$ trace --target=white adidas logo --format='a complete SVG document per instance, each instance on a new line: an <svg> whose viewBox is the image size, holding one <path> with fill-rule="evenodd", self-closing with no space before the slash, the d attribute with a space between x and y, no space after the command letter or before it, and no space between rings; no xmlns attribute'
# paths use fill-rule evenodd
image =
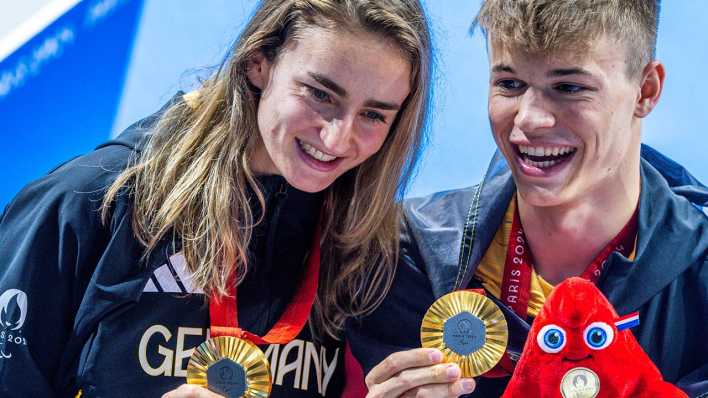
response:
<svg viewBox="0 0 708 398"><path fill-rule="evenodd" d="M203 294L203 289L193 286L189 271L187 267L186 260L182 252L178 252L170 257L166 263L156 269L144 288L142 292L173 293L180 293L184 294L193 293L198 293Z"/></svg>

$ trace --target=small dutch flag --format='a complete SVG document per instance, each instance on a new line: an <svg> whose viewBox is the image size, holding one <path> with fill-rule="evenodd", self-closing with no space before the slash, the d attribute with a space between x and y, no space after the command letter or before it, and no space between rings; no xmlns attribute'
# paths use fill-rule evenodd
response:
<svg viewBox="0 0 708 398"><path fill-rule="evenodd" d="M615 323L615 325L619 331L631 328L639 325L639 312L635 312L630 314L629 314L619 318Z"/></svg>

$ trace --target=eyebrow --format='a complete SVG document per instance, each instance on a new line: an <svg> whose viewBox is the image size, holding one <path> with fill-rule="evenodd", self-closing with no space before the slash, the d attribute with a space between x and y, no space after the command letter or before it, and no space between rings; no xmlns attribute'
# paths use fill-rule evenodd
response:
<svg viewBox="0 0 708 398"><path fill-rule="evenodd" d="M396 111L400 109L400 104L390 103L374 100L367 100L364 104L364 106L372 108L375 108L383 110L387 110Z"/></svg>
<svg viewBox="0 0 708 398"><path fill-rule="evenodd" d="M555 69L548 72L547 76L552 77L560 77L572 75L578 75L591 76L592 74L588 71L582 68L578 67L570 68Z"/></svg>
<svg viewBox="0 0 708 398"><path fill-rule="evenodd" d="M547 74L548 77L560 77L572 75L576 75L593 76L590 72L582 68L578 67L574 67L570 68L563 68L551 70ZM492 72L499 73L516 73L514 69L510 66L505 64L497 64L492 68Z"/></svg>
<svg viewBox="0 0 708 398"><path fill-rule="evenodd" d="M341 97L346 98L348 95L347 91L336 83L327 77L317 73L309 72L308 74L316 81L325 87L331 90L336 94ZM386 102L370 99L365 102L363 106L384 110L390 110L394 111L399 110L401 106L399 104Z"/></svg>
<svg viewBox="0 0 708 398"><path fill-rule="evenodd" d="M346 90L340 86L330 79L320 74L309 72L308 74L315 80L322 85L336 93L338 96L346 98L348 94Z"/></svg>
<svg viewBox="0 0 708 398"><path fill-rule="evenodd" d="M505 64L497 64L492 68L492 72L497 72L495 73L504 72L511 73L515 73L514 69L510 66Z"/></svg>

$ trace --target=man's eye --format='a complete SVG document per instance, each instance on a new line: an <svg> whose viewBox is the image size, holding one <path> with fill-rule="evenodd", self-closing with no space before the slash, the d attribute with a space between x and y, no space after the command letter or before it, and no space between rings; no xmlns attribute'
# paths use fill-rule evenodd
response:
<svg viewBox="0 0 708 398"><path fill-rule="evenodd" d="M363 116L370 120L377 122L385 123L387 121L386 120L385 116L375 111L364 111Z"/></svg>
<svg viewBox="0 0 708 398"><path fill-rule="evenodd" d="M496 82L496 86L504 90L511 91L518 90L524 88L525 84L522 82L518 80L512 79L503 79Z"/></svg>
<svg viewBox="0 0 708 398"><path fill-rule="evenodd" d="M582 86L574 84L566 83L562 83L555 86L555 89L563 93L570 94L575 94L586 90L586 88Z"/></svg>
<svg viewBox="0 0 708 398"><path fill-rule="evenodd" d="M313 87L307 86L308 90L310 93L311 97L312 97L318 102L331 102L331 98L329 94L326 92L320 89Z"/></svg>

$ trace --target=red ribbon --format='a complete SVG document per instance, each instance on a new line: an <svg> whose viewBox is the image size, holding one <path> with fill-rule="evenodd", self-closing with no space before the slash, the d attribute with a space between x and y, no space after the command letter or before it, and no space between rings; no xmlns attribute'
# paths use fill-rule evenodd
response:
<svg viewBox="0 0 708 398"><path fill-rule="evenodd" d="M319 225L316 229L305 271L304 280L298 287L292 300L288 305L283 314L267 334L262 337L242 329L238 325L237 290L235 275L230 276L228 294L224 297L211 296L209 302L211 328L210 337L227 336L233 336L248 340L257 345L274 344L284 344L294 339L302 330L309 317L314 300L317 292L320 266L320 229Z"/></svg>

